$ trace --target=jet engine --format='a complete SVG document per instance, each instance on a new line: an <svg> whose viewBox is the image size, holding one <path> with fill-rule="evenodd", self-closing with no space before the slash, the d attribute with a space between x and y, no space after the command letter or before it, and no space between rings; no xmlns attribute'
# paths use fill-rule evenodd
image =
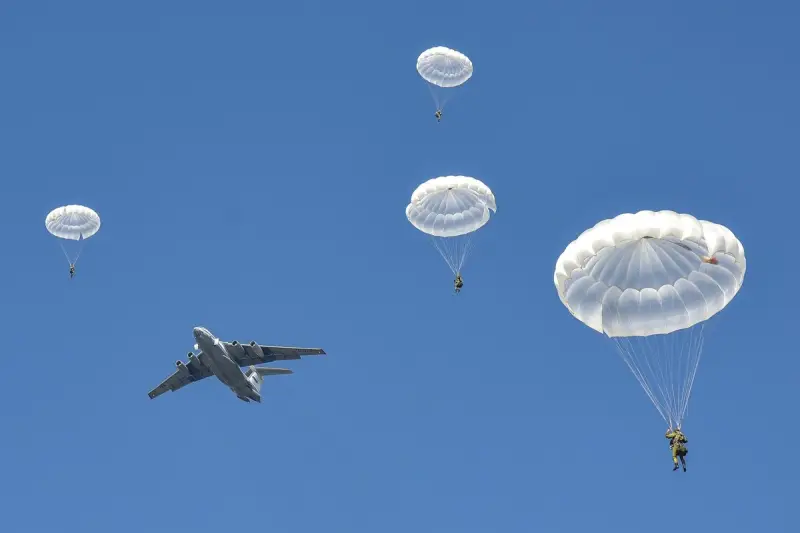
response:
<svg viewBox="0 0 800 533"><path fill-rule="evenodd" d="M263 351L260 346L259 344L254 341L250 341L249 345L254 353L260 358L263 359Z"/></svg>
<svg viewBox="0 0 800 533"><path fill-rule="evenodd" d="M185 376L189 374L189 371L182 361L176 361L176 366L180 375Z"/></svg>
<svg viewBox="0 0 800 533"><path fill-rule="evenodd" d="M229 354L234 360L246 357L246 353L244 347L237 341L231 341L227 348Z"/></svg>
<svg viewBox="0 0 800 533"><path fill-rule="evenodd" d="M194 353L192 352L188 352L188 358L190 358L190 359L194 357Z"/></svg>

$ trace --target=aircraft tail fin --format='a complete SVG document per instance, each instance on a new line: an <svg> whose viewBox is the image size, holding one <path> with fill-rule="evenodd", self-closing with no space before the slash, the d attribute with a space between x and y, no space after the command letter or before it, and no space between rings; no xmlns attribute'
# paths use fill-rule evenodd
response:
<svg viewBox="0 0 800 533"><path fill-rule="evenodd" d="M293 374L292 370L280 368L268 367L257 367L251 365L246 372L246 376L256 392L260 393L261 387L263 383L263 378L267 376L289 374Z"/></svg>

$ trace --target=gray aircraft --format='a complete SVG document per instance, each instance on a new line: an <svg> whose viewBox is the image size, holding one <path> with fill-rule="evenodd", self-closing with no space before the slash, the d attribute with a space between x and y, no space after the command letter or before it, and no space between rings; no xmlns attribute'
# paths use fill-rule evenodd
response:
<svg viewBox="0 0 800 533"><path fill-rule="evenodd" d="M254 401L260 403L262 398L260 392L264 377L268 376L294 373L289 369L253 366L256 364L272 362L278 360L293 360L309 355L324 355L325 351L318 348L304 348L259 345L253 341L245 346L236 341L230 342L222 341L212 335L205 327L195 327L193 331L196 342L194 350L199 350L198 354L189 351L187 363L176 361L177 371L149 393L151 400L168 391L175 391L187 385L213 375L234 392L239 399L246 402ZM250 366L245 373L240 369L245 366Z"/></svg>

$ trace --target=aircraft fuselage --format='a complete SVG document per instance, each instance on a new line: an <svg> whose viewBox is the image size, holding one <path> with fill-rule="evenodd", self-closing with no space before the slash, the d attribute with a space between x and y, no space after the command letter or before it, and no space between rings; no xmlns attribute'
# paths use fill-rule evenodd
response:
<svg viewBox="0 0 800 533"><path fill-rule="evenodd" d="M260 393L256 391L238 365L229 355L223 343L204 328L198 327L194 329L194 334L198 347L202 351L199 356L200 362L207 366L220 381L229 388L242 400L247 402L251 400L261 403Z"/></svg>

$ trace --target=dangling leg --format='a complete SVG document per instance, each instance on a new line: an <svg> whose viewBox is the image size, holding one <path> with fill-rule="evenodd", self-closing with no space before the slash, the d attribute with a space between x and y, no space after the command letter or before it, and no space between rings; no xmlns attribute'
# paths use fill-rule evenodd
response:
<svg viewBox="0 0 800 533"><path fill-rule="evenodd" d="M674 465L673 471L674 471L678 470L679 466L678 467L677 447L673 447L672 452L672 457Z"/></svg>

